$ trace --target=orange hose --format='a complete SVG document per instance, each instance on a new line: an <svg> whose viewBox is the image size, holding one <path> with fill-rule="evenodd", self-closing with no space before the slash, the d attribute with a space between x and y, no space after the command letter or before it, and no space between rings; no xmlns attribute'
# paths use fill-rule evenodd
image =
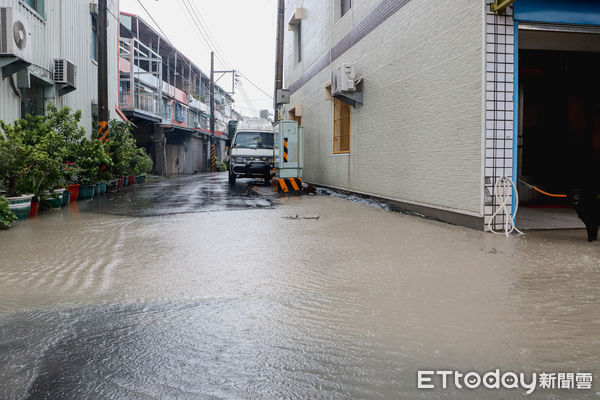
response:
<svg viewBox="0 0 600 400"><path fill-rule="evenodd" d="M568 195L560 194L552 194L544 191L532 185L531 186L532 188L542 194L550 197L559 198L566 198L567 196Z"/></svg>

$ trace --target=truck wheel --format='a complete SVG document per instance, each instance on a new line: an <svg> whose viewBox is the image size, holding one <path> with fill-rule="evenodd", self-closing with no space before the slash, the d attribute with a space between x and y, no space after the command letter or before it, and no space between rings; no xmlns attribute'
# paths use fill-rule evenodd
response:
<svg viewBox="0 0 600 400"><path fill-rule="evenodd" d="M230 185L235 185L236 181L236 179L235 175L234 175L230 172L228 176L228 180Z"/></svg>
<svg viewBox="0 0 600 400"><path fill-rule="evenodd" d="M270 174L269 176L265 176L264 178L264 182L265 186L269 186L271 183L271 179Z"/></svg>

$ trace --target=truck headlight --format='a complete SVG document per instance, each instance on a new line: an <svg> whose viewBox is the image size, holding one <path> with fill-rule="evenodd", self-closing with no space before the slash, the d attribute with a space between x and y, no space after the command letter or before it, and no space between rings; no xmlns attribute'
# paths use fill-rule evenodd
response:
<svg viewBox="0 0 600 400"><path fill-rule="evenodd" d="M236 160L234 160L238 163L245 163L245 157L236 157Z"/></svg>

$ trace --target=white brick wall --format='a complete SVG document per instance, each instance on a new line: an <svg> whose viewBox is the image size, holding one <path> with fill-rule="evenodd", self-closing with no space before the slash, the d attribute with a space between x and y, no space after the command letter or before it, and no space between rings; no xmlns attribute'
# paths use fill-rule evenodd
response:
<svg viewBox="0 0 600 400"><path fill-rule="evenodd" d="M512 177L514 107L513 99L514 89L514 56L515 52L514 23L512 16L512 8L507 9L506 15L494 15L490 10L488 5L486 9L486 140L484 206L486 230L489 221L497 208L495 201L494 185L497 180L503 176ZM494 222L494 227L500 230L504 222L504 216L497 216Z"/></svg>
<svg viewBox="0 0 600 400"><path fill-rule="evenodd" d="M482 2L475 0L413 0L299 89L292 95L291 106L302 102L306 141L304 177L308 181L379 196L395 200L434 207L482 217L484 126L484 15ZM305 7L307 18L302 21L304 33L307 37L303 50L304 60L299 66L292 63L292 31L286 36L285 79L286 87L294 82L335 43L360 22L379 4L381 0L366 0L354 2L354 9L340 21L333 21L331 4L335 0L288 0L288 16L293 7ZM356 63L357 74L364 76L364 105L352 110L351 153L347 155L332 155L332 102L325 99L324 86L329 80L331 70L342 63Z"/></svg>

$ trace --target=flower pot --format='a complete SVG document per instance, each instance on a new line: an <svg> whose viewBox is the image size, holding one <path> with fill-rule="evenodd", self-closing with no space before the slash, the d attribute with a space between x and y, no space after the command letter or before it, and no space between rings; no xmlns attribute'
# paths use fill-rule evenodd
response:
<svg viewBox="0 0 600 400"><path fill-rule="evenodd" d="M98 194L98 195L102 195L106 193L107 189L107 183L105 182L99 182L98 184L97 182Z"/></svg>
<svg viewBox="0 0 600 400"><path fill-rule="evenodd" d="M137 175L136 178L136 184L140 184L145 182L146 178L146 175Z"/></svg>
<svg viewBox="0 0 600 400"><path fill-rule="evenodd" d="M70 203L71 192L67 190L66 189L63 193L62 198L62 202L61 206L65 207L66 206Z"/></svg>
<svg viewBox="0 0 600 400"><path fill-rule="evenodd" d="M29 218L33 218L37 215L39 207L39 202L37 201L31 201L31 205L29 214Z"/></svg>
<svg viewBox="0 0 600 400"><path fill-rule="evenodd" d="M132 175L128 176L128 185L134 185L136 182L136 175Z"/></svg>
<svg viewBox="0 0 600 400"><path fill-rule="evenodd" d="M123 187L123 179L122 177L117 179L117 190Z"/></svg>
<svg viewBox="0 0 600 400"><path fill-rule="evenodd" d="M9 204L9 208L16 216L18 220L24 220L28 218L30 212L32 196L30 195L22 195L24 196L12 197L8 197L7 200Z"/></svg>
<svg viewBox="0 0 600 400"><path fill-rule="evenodd" d="M78 200L82 200L93 199L95 191L96 185L82 185L79 187Z"/></svg>
<svg viewBox="0 0 600 400"><path fill-rule="evenodd" d="M56 208L60 208L62 204L62 194L58 197L53 197L52 195L48 196L43 196L41 201L42 205L41 204L42 209Z"/></svg>
<svg viewBox="0 0 600 400"><path fill-rule="evenodd" d="M94 187L94 193L93 197L97 197L99 194L99 189L98 184L95 184Z"/></svg>
<svg viewBox="0 0 600 400"><path fill-rule="evenodd" d="M124 187L128 186L128 178L127 176L123 176L121 179L123 180L122 186Z"/></svg>
<svg viewBox="0 0 600 400"><path fill-rule="evenodd" d="M78 197L78 194L80 185L79 184L75 184L73 185L69 185L68 184L67 189L70 193L70 202L74 202L77 201Z"/></svg>

